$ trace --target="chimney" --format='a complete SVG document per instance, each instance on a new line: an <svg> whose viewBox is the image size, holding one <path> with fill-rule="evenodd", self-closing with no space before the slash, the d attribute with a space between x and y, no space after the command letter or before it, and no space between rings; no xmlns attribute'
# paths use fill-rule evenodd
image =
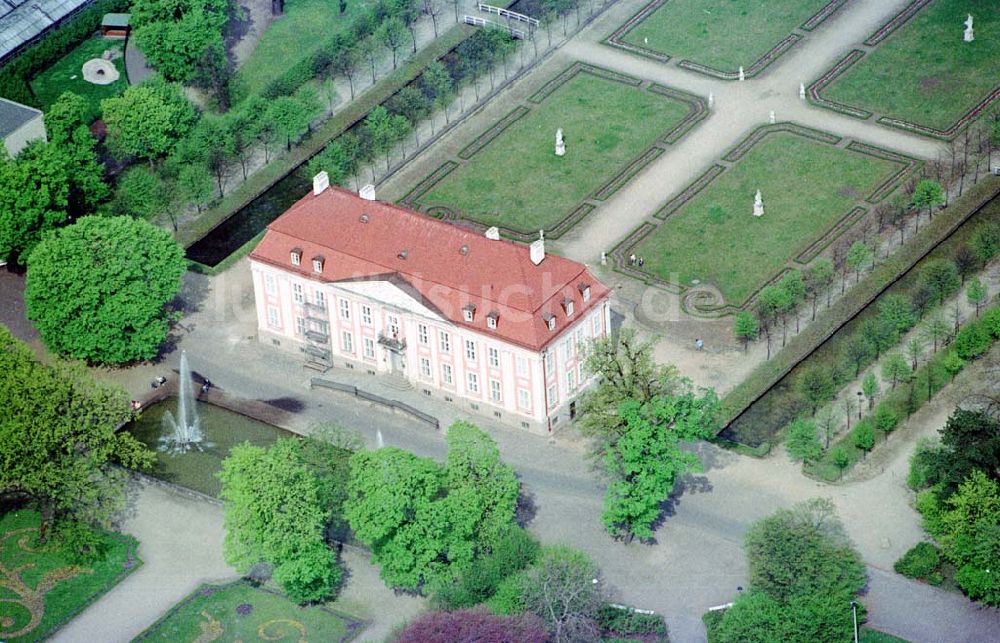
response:
<svg viewBox="0 0 1000 643"><path fill-rule="evenodd" d="M313 177L313 194L318 195L327 189L330 185L328 173L325 171L321 171Z"/></svg>
<svg viewBox="0 0 1000 643"><path fill-rule="evenodd" d="M539 265L544 260L545 256L544 234L544 230L540 230L539 239L531 243L530 248L530 259L534 265Z"/></svg>
<svg viewBox="0 0 1000 643"><path fill-rule="evenodd" d="M363 186L359 192L359 196L363 199L373 201L375 200L375 186L372 184L367 184Z"/></svg>
<svg viewBox="0 0 1000 643"><path fill-rule="evenodd" d="M499 240L500 238L499 230L497 226L492 226L485 231L485 238L492 240Z"/></svg>

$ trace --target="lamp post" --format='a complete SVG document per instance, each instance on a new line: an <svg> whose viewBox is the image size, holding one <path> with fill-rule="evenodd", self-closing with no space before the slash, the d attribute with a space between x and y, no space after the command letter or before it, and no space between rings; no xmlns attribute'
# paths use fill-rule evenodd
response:
<svg viewBox="0 0 1000 643"><path fill-rule="evenodd" d="M852 600L851 602L853 621L854 639L854 643L859 643L859 637L857 617L857 602Z"/></svg>
<svg viewBox="0 0 1000 643"><path fill-rule="evenodd" d="M860 422L862 415L862 403L863 391L857 391L858 401L858 418Z"/></svg>

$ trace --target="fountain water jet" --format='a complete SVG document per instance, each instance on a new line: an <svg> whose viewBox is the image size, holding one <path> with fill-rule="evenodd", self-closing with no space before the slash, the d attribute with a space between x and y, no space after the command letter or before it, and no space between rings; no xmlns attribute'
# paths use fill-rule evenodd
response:
<svg viewBox="0 0 1000 643"><path fill-rule="evenodd" d="M379 428L376 433L376 449L382 449L385 445L384 439L382 433Z"/></svg>
<svg viewBox="0 0 1000 643"><path fill-rule="evenodd" d="M197 411L192 399L192 389L193 381L185 350L181 352L180 363L177 418L168 411L163 415L162 423L165 434L161 439L162 450L178 453L182 453L195 448L200 450L203 436Z"/></svg>

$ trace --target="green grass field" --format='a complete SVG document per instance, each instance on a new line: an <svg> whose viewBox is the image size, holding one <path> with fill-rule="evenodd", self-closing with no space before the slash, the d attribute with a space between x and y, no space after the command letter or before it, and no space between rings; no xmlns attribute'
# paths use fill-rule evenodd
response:
<svg viewBox="0 0 1000 643"><path fill-rule="evenodd" d="M122 53L124 46L122 40L108 40L101 37L94 37L85 41L31 81L31 88L39 100L44 112L64 91L71 91L86 99L88 106L87 120L96 119L100 114L100 100L121 94L128 86L125 69L124 58L120 57L113 61L120 74L119 80L107 85L97 85L83 79L82 66L88 60L101 57L104 51L112 48Z"/></svg>
<svg viewBox="0 0 1000 643"><path fill-rule="evenodd" d="M205 632L216 634L216 638L210 640L251 642L256 641L319 641L340 642L352 640L361 632L363 623L319 606L300 607L282 595L253 587L243 581L223 586L202 586L176 606L165 616L137 637L136 641L194 641Z"/></svg>
<svg viewBox="0 0 1000 643"><path fill-rule="evenodd" d="M995 0L938 0L927 7L824 89L821 94L824 98L939 130L948 129L1000 83L1000 4ZM974 16L975 42L963 43L964 22L969 12Z"/></svg>
<svg viewBox="0 0 1000 643"><path fill-rule="evenodd" d="M443 205L460 212L466 218L488 225L499 225L526 233L552 228L591 193L612 179L631 161L684 119L690 109L685 103L582 71L562 85L508 129L434 186L418 200L424 206ZM554 155L555 132L562 127L568 152L561 158Z"/></svg>
<svg viewBox="0 0 1000 643"><path fill-rule="evenodd" d="M703 191L673 214L639 245L635 253L645 259L644 270L665 280L688 286L694 279L713 284L720 289L727 303L739 305L777 273L784 265L826 232L857 203L900 168L899 164L785 133L767 135L731 168L712 181ZM765 210L763 217L752 217L753 197L757 189L761 189Z"/></svg>
<svg viewBox="0 0 1000 643"><path fill-rule="evenodd" d="M233 81L234 95L242 97L259 94L267 85L290 67L312 54L341 31L349 27L357 14L374 4L373 0L349 0L345 14L340 15L337 2L329 0L288 0L285 4L285 15L271 23L265 30L256 47L237 72Z"/></svg>
<svg viewBox="0 0 1000 643"><path fill-rule="evenodd" d="M0 641L43 641L45 635L77 614L95 598L108 590L140 564L131 553L138 544L132 537L114 533L105 533L103 539L108 548L106 557L99 562L74 564L65 558L53 543L39 548L36 543L40 516L35 511L19 510L0 515L0 598L13 600L0 602Z"/></svg>
<svg viewBox="0 0 1000 643"><path fill-rule="evenodd" d="M623 41L678 58L685 59L724 71L734 72L741 66L748 67L826 5L828 0L697 0L667 0L667 2L624 35Z"/></svg>

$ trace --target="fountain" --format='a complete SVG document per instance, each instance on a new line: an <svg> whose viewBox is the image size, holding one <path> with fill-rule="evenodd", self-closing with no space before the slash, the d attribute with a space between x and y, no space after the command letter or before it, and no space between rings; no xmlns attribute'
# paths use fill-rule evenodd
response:
<svg viewBox="0 0 1000 643"><path fill-rule="evenodd" d="M180 361L177 415L176 419L169 411L165 412L162 418L162 426L165 433L160 440L162 449L175 453L183 453L195 448L201 450L203 435L197 410L192 401L192 388L193 382L185 351L182 351Z"/></svg>
<svg viewBox="0 0 1000 643"><path fill-rule="evenodd" d="M376 433L376 449L382 449L385 445L384 439L382 433L379 428Z"/></svg>

